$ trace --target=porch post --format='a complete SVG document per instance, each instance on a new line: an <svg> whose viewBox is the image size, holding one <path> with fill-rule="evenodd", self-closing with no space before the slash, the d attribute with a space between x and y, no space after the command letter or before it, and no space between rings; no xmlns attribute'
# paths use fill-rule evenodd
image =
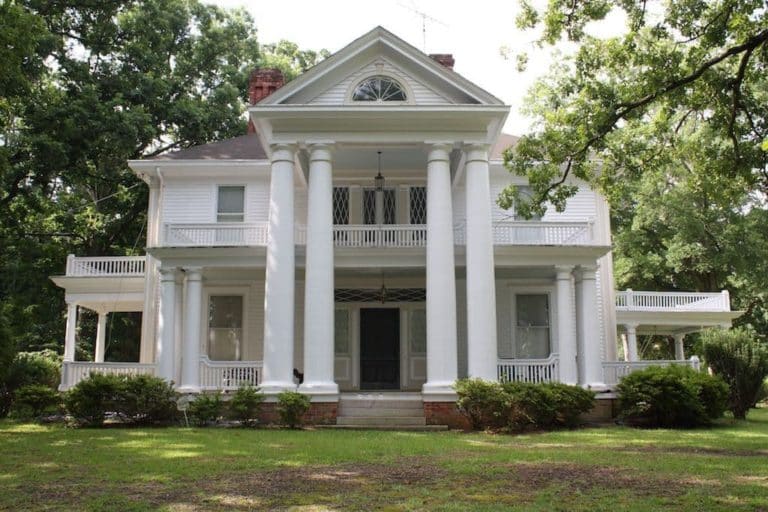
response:
<svg viewBox="0 0 768 512"><path fill-rule="evenodd" d="M177 301L176 268L160 268L160 278L161 294L159 308L158 329L156 341L155 359L158 376L168 381L175 381L175 349L176 305Z"/></svg>
<svg viewBox="0 0 768 512"><path fill-rule="evenodd" d="M283 144L272 145L268 239L265 278L265 306L263 372L262 389L267 392L276 392L294 388L292 373L294 345L295 250L294 241L294 162L295 146Z"/></svg>
<svg viewBox="0 0 768 512"><path fill-rule="evenodd" d="M639 360L637 339L637 324L626 324L625 327L627 339L627 351L625 355L626 362L633 362Z"/></svg>
<svg viewBox="0 0 768 512"><path fill-rule="evenodd" d="M454 256L452 198L450 171L450 156L451 146L447 144L435 144L429 149L427 167L427 235L426 258L426 284L427 306L426 312L427 332L427 380L423 387L423 393L453 393L452 386L458 375L458 367L456 307L456 286Z"/></svg>
<svg viewBox="0 0 768 512"><path fill-rule="evenodd" d="M323 144L312 144L310 151L305 278L304 353L304 368L305 380L302 386L303 391L315 394L338 394L338 386L334 381L334 279L332 154L331 146Z"/></svg>
<svg viewBox="0 0 768 512"><path fill-rule="evenodd" d="M199 390L200 347L201 343L201 324L203 316L202 299L202 267L186 267L185 271L186 275L186 295L184 303L184 310L182 352L182 365L181 390L189 392L195 392Z"/></svg>
<svg viewBox="0 0 768 512"><path fill-rule="evenodd" d="M497 381L497 346L494 253L494 242L492 234L491 204L487 145L473 144L465 147L466 157L465 179L466 183L466 256L467 305L468 351L468 376Z"/></svg>
<svg viewBox="0 0 768 512"><path fill-rule="evenodd" d="M684 343L685 333L679 333L674 335L675 349L675 360L685 361L684 347Z"/></svg>
<svg viewBox="0 0 768 512"><path fill-rule="evenodd" d="M106 333L107 313L103 311L98 311L98 317L95 348L94 362L103 364L105 356L105 341Z"/></svg>
<svg viewBox="0 0 768 512"><path fill-rule="evenodd" d="M67 302L67 309L66 325L65 338L65 342L63 360L68 362L75 361L75 350L76 334L78 310L77 302Z"/></svg>
<svg viewBox="0 0 768 512"><path fill-rule="evenodd" d="M578 383L577 348L575 316L573 300L573 266L556 266L556 286L557 306L558 346L560 374L559 378L561 382L572 385Z"/></svg>
<svg viewBox="0 0 768 512"><path fill-rule="evenodd" d="M583 386L600 389L604 389L602 363L602 350L600 339L597 310L596 266L580 266L580 284L577 291L577 309L579 329L578 358L583 362L580 366L581 374L578 382Z"/></svg>

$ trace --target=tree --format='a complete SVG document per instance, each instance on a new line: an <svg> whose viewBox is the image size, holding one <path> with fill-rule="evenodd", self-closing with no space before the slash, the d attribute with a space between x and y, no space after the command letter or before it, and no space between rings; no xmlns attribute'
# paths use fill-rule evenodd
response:
<svg viewBox="0 0 768 512"><path fill-rule="evenodd" d="M125 255L142 253L148 190L126 165L129 160L243 134L247 128L244 116L249 71L268 62L260 50L253 21L244 10L226 10L191 0L96 0L85 2L46 2L39 0L0 1L0 183L0 317L4 318L2 345L16 351L48 347L59 349L63 338L63 293L50 283L48 275L61 273L68 252L83 255ZM118 338L136 327L129 321L114 322L110 330ZM294 69L294 61L279 63L287 73Z"/></svg>
<svg viewBox="0 0 768 512"><path fill-rule="evenodd" d="M560 211L576 190L570 179L581 178L605 191L610 196L626 182L646 173L646 141L636 145L630 133L644 133L647 141L675 140L680 131L694 125L706 125L714 137L730 143L718 146L711 166L721 177L742 180L749 190L768 192L768 125L765 115L768 55L768 14L762 2L751 0L681 0L661 5L644 1L608 0L573 2L550 0L543 12L536 11L527 0L522 0L523 9L517 21L521 28L541 27L541 44L552 44L564 39L581 44L577 52L533 91L530 111L539 120L534 131L505 153L506 164L512 171L528 177L533 191L532 200L519 197L514 187L504 191L499 203L508 208L515 201L522 216L543 212L547 201ZM603 20L612 9L622 11L628 20L626 34L602 40L588 35L588 22Z"/></svg>
<svg viewBox="0 0 768 512"><path fill-rule="evenodd" d="M731 288L734 307L748 311L739 322L752 325L759 333L768 333L766 294L768 279L761 270L768 245L766 194L768 190L768 123L764 108L768 86L768 14L761 2L742 0L683 0L663 4L612 0L569 3L552 0L541 13L524 1L519 26L541 29L541 44L552 44L565 39L581 45L573 56L558 63L531 91L526 106L537 122L533 131L505 153L506 166L513 172L529 177L533 192L531 200L519 196L513 186L503 192L498 202L507 208L514 202L521 216L544 212L548 204L560 210L576 189L572 179L581 178L605 194L611 203L617 285L621 287L710 291ZM622 11L628 23L624 35L600 40L589 35L589 22L605 19L610 11Z"/></svg>

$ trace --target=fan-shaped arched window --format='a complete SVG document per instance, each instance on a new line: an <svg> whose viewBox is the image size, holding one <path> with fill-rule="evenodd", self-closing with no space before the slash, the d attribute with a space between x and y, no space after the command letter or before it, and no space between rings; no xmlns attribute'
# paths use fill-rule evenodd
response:
<svg viewBox="0 0 768 512"><path fill-rule="evenodd" d="M397 101L406 101L407 98L405 90L399 82L389 77L381 75L377 75L363 80L355 89L352 96L352 101L370 101L374 102Z"/></svg>

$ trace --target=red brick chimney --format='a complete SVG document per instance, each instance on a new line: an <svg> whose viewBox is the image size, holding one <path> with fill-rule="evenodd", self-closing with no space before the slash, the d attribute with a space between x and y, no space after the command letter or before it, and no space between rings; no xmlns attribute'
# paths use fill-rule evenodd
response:
<svg viewBox="0 0 768 512"><path fill-rule="evenodd" d="M249 79L248 96L250 105L254 105L271 94L284 85L285 81L283 74L279 69L269 68L263 69L254 69L251 73ZM249 119L248 129L248 133L255 133L255 127Z"/></svg>
<svg viewBox="0 0 768 512"><path fill-rule="evenodd" d="M429 54L429 57L448 69L453 70L454 64L455 64L455 60L452 54Z"/></svg>

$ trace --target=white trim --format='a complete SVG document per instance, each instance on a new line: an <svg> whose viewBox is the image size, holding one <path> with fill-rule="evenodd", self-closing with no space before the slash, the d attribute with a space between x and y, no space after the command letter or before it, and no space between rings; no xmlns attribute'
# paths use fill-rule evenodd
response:
<svg viewBox="0 0 768 512"><path fill-rule="evenodd" d="M213 219L218 224L226 223L241 224L246 223L248 216L248 187L247 183L223 183L218 182L213 183L215 199L213 202ZM242 213L241 211L242 221L219 221L220 211L219 213L220 189L223 187L242 187L243 192ZM225 213L222 215L237 215L237 213Z"/></svg>
<svg viewBox="0 0 768 512"><path fill-rule="evenodd" d="M374 64L377 68L373 74L366 74L361 78L354 79L345 93L344 105L350 105L390 106L399 105L411 105L415 104L413 90L407 80L401 75L394 71L383 69L384 63L383 59L376 59L369 64ZM361 84L368 80L379 76L391 79L400 85L406 95L406 101L357 101L353 100L354 93ZM391 66L393 65L387 61L386 62Z"/></svg>

